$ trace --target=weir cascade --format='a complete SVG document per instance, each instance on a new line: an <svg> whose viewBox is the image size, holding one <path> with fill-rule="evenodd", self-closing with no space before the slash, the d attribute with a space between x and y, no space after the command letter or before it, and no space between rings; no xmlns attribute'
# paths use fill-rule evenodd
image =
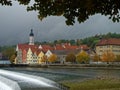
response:
<svg viewBox="0 0 120 90"><path fill-rule="evenodd" d="M21 73L16 72L7 70L1 70L0 68L0 90L65 90L61 88L60 89L61 85L51 80L38 76L32 75ZM63 85L62 87L64 88Z"/></svg>

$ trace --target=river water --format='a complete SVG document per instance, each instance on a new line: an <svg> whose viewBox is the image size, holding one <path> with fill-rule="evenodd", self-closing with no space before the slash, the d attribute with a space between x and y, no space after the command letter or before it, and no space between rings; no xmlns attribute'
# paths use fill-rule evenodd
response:
<svg viewBox="0 0 120 90"><path fill-rule="evenodd" d="M59 88L62 86L58 87L58 86L56 88L56 85L61 85L62 84L57 84L66 81L79 82L83 81L87 79L99 78L103 77L102 78L120 78L120 69L105 69L87 68L72 69L62 68L35 68L21 67L13 68L8 67L10 68L4 68L0 69L0 81L0 85L4 85L3 89L2 90L7 90L5 89L10 87L8 86L15 84L15 85L11 87L20 88L22 88L19 90L33 90L34 87L34 90L65 90ZM48 85L50 87L47 87L44 85L48 84L50 84L50 86ZM17 89L7 89L10 90L15 90ZM18 82L18 87L16 87L16 86ZM1 88L0 86L0 90L1 90ZM65 89L66 90L68 90L69 89ZM46 79L41 79L44 78ZM14 83L17 82L16 84ZM42 87L44 86L45 86L46 87ZM50 79L50 83L49 81ZM43 80L43 83L42 82ZM38 84L39 83L41 84ZM47 83L45 84L44 83Z"/></svg>
<svg viewBox="0 0 120 90"><path fill-rule="evenodd" d="M89 68L73 69L60 69L56 68L58 69L54 68L8 68L10 69L6 68L5 69L18 72L24 73L32 75L44 77L57 82L72 80L81 80L93 78L100 77L118 77L119 79L120 75L120 69L99 69Z"/></svg>

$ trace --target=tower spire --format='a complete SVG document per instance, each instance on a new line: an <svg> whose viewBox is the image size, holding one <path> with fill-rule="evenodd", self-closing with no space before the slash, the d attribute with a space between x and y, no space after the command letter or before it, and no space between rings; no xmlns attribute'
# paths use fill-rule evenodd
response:
<svg viewBox="0 0 120 90"><path fill-rule="evenodd" d="M34 45L34 36L33 29L31 29L31 31L29 35L29 45Z"/></svg>

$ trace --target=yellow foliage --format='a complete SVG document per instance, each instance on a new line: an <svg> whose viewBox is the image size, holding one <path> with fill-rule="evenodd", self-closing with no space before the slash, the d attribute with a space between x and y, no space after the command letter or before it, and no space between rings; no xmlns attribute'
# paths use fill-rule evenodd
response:
<svg viewBox="0 0 120 90"><path fill-rule="evenodd" d="M93 58L93 61L98 61L96 62L100 61L100 56L96 54L95 55Z"/></svg>
<svg viewBox="0 0 120 90"><path fill-rule="evenodd" d="M110 62L115 60L115 56L113 52L109 51L107 51L103 53L102 56L102 61L106 62Z"/></svg>
<svg viewBox="0 0 120 90"><path fill-rule="evenodd" d="M83 62L86 63L89 61L89 56L85 51L81 51L77 56L78 57L76 57L78 62L83 63Z"/></svg>
<svg viewBox="0 0 120 90"><path fill-rule="evenodd" d="M120 55L116 55L116 56L115 60L119 62L120 62Z"/></svg>
<svg viewBox="0 0 120 90"><path fill-rule="evenodd" d="M48 58L49 63L50 62L55 62L57 59L57 55L53 54Z"/></svg>
<svg viewBox="0 0 120 90"><path fill-rule="evenodd" d="M13 63L15 61L16 55L14 53L10 58L11 63Z"/></svg>
<svg viewBox="0 0 120 90"><path fill-rule="evenodd" d="M76 62L76 57L74 53L69 53L66 57L66 59L65 57L66 62Z"/></svg>
<svg viewBox="0 0 120 90"><path fill-rule="evenodd" d="M44 55L41 60L41 62L46 62L47 60L47 56Z"/></svg>

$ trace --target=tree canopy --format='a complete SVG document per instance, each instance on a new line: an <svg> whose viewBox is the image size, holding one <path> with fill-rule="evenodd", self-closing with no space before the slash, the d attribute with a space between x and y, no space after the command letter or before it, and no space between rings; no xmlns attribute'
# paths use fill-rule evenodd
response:
<svg viewBox="0 0 120 90"><path fill-rule="evenodd" d="M78 53L77 57L76 55L77 62L82 63L88 63L90 58L88 54L84 51L80 51L82 52Z"/></svg>
<svg viewBox="0 0 120 90"><path fill-rule="evenodd" d="M115 56L113 52L111 51L107 51L103 53L102 56L102 60L103 62L107 62L109 65L109 62L111 62L115 61Z"/></svg>
<svg viewBox="0 0 120 90"><path fill-rule="evenodd" d="M52 63L56 61L57 59L57 55L56 54L52 54L48 59L48 61Z"/></svg>
<svg viewBox="0 0 120 90"><path fill-rule="evenodd" d="M79 23L86 21L91 16L97 14L106 15L104 16L109 16L109 20L110 19L114 22L119 22L120 18L120 0L34 0L33 5L29 5L29 4L31 0L15 0L19 2L19 4L28 5L27 8L28 11L37 11L38 13L38 18L41 20L46 17L49 16L64 16L66 19L66 24L69 25L73 25L75 22L75 20L76 18ZM12 5L12 0L0 0L0 4L3 5Z"/></svg>
<svg viewBox="0 0 120 90"><path fill-rule="evenodd" d="M74 53L69 53L66 57L66 59L65 57L66 62L70 62L75 63L76 61L76 57Z"/></svg>

